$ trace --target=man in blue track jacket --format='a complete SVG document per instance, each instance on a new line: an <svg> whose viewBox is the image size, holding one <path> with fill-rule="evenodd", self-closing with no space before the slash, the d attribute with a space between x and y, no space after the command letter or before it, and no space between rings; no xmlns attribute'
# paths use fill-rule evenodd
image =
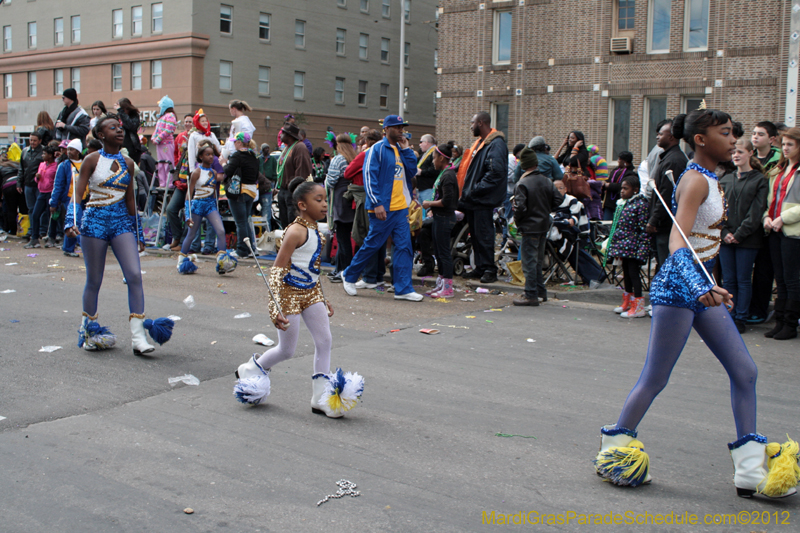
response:
<svg viewBox="0 0 800 533"><path fill-rule="evenodd" d="M363 167L364 186L366 194L366 207L369 218L369 228L367 236L349 266L343 273L343 287L347 294L353 296L357 295L355 284L369 260L387 240L391 234L393 242L393 278L396 300L422 301L423 296L415 292L412 285L412 258L413 254L408 216L408 208L411 201L412 179L416 173L417 159L402 129L408 124L400 116L390 115L383 120L384 138L369 149L366 155Z"/></svg>

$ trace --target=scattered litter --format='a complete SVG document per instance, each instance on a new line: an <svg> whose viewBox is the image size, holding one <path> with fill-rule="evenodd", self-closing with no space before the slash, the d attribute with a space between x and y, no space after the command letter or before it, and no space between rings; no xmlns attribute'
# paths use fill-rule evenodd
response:
<svg viewBox="0 0 800 533"><path fill-rule="evenodd" d="M194 376L190 374L186 374L181 376L169 378L168 381L171 386L179 382L183 382L188 385L198 386L200 383L199 379Z"/></svg>
<svg viewBox="0 0 800 533"><path fill-rule="evenodd" d="M234 316L234 319L242 319L251 317L251 314L247 312L246 312Z"/></svg>
<svg viewBox="0 0 800 533"><path fill-rule="evenodd" d="M57 264L53 264L51 265L47 265L49 269L50 268L66 268L63 266L61 266Z"/></svg>
<svg viewBox="0 0 800 533"><path fill-rule="evenodd" d="M174 315L169 315L167 318L174 321L180 321L181 319L181 317Z"/></svg>
<svg viewBox="0 0 800 533"><path fill-rule="evenodd" d="M468 302L473 302L475 301L474 298L462 298L461 301Z"/></svg>
<svg viewBox="0 0 800 533"><path fill-rule="evenodd" d="M19 264L15 262L11 262L13 263L6 263L5 266L13 266Z"/></svg>
<svg viewBox="0 0 800 533"><path fill-rule="evenodd" d="M265 346L272 346L276 343L264 334L258 334L253 337L252 341L257 344Z"/></svg>
<svg viewBox="0 0 800 533"><path fill-rule="evenodd" d="M537 341L531 338L529 338L528 337L527 342L532 343L536 342Z"/></svg>
<svg viewBox="0 0 800 533"><path fill-rule="evenodd" d="M389 331L391 332L389 333L393 333L398 332L401 330L399 329L394 329Z"/></svg>
<svg viewBox="0 0 800 533"><path fill-rule="evenodd" d="M9 248L0 248L0 251L8 251L11 249Z"/></svg>
<svg viewBox="0 0 800 533"><path fill-rule="evenodd" d="M562 308L566 308L568 306L564 305L563 304Z"/></svg>
<svg viewBox="0 0 800 533"><path fill-rule="evenodd" d="M34 253L30 254L27 254L27 258L28 257L34 258L38 256L40 254Z"/></svg>
<svg viewBox="0 0 800 533"><path fill-rule="evenodd" d="M559 299L560 302L568 302L571 300L565 299Z"/></svg>
<svg viewBox="0 0 800 533"><path fill-rule="evenodd" d="M68 313L68 310L63 310L64 313Z"/></svg>
<svg viewBox="0 0 800 533"><path fill-rule="evenodd" d="M12 289L6 289L8 290L0 291L0 294L7 294L14 293L17 291Z"/></svg>
<svg viewBox="0 0 800 533"><path fill-rule="evenodd" d="M360 496L360 491L352 490L358 487L357 485L347 480L342 479L335 483L339 488L335 494L328 495L318 502L316 506L319 506L331 499L338 499L348 495L352 497L356 497Z"/></svg>
<svg viewBox="0 0 800 533"><path fill-rule="evenodd" d="M19 323L20 321L15 319L11 319L10 322L13 323Z"/></svg>
<svg viewBox="0 0 800 533"><path fill-rule="evenodd" d="M487 323L493 323L493 321L491 320L486 320Z"/></svg>
<svg viewBox="0 0 800 533"><path fill-rule="evenodd" d="M488 309L483 311L486 313L496 312L500 312L503 310L501 309Z"/></svg>
<svg viewBox="0 0 800 533"><path fill-rule="evenodd" d="M481 294L488 294L489 292L489 290L485 288L480 287L476 289L475 292Z"/></svg>
<svg viewBox="0 0 800 533"><path fill-rule="evenodd" d="M65 281L65 277L61 277L61 280L62 282Z"/></svg>
<svg viewBox="0 0 800 533"><path fill-rule="evenodd" d="M529 436L514 434L496 433L495 436L500 437L508 437L506 438L514 437L529 438L538 439L534 436Z"/></svg>
<svg viewBox="0 0 800 533"><path fill-rule="evenodd" d="M424 334L431 335L435 335L440 333L440 331L436 329L420 329L419 331Z"/></svg>
<svg viewBox="0 0 800 533"><path fill-rule="evenodd" d="M465 318L472 319L473 319L477 317L473 315L468 315L470 316L465 316Z"/></svg>
<svg viewBox="0 0 800 533"><path fill-rule="evenodd" d="M38 351L41 352L51 353L62 348L61 346L44 346Z"/></svg>
<svg viewBox="0 0 800 533"><path fill-rule="evenodd" d="M453 328L460 329L469 329L469 327L467 326L449 325L445 325L437 323L434 323L430 325L436 326Z"/></svg>
<svg viewBox="0 0 800 533"><path fill-rule="evenodd" d="M227 294L227 292L222 290L220 290L220 293L223 294Z"/></svg>
<svg viewBox="0 0 800 533"><path fill-rule="evenodd" d="M194 512L195 511L191 508L188 508L188 507L184 509L184 513L187 514L193 514Z"/></svg>
<svg viewBox="0 0 800 533"><path fill-rule="evenodd" d="M442 303L449 303L447 299L445 298L435 298L434 301Z"/></svg>
<svg viewBox="0 0 800 533"><path fill-rule="evenodd" d="M5 418L7 417L1 416L0 417L0 421L7 419Z"/></svg>
<svg viewBox="0 0 800 533"><path fill-rule="evenodd" d="M191 309L195 307L195 301L192 295L190 295L185 299L184 298L183 302L187 307L187 308Z"/></svg>
<svg viewBox="0 0 800 533"><path fill-rule="evenodd" d="M217 343L216 339L215 341L213 341L209 344L214 345Z"/></svg>

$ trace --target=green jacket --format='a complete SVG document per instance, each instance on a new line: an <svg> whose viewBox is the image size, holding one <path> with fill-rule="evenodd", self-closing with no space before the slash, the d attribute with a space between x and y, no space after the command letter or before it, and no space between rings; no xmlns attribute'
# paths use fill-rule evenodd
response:
<svg viewBox="0 0 800 533"><path fill-rule="evenodd" d="M783 222L782 232L787 237L796 238L800 238L800 187L794 189L794 182L795 182L799 171L795 171L794 175L789 180L787 186L787 192L782 203L780 216ZM764 213L762 220L768 216L770 208L774 200L774 193L775 181L780 173L780 169L774 167L770 173L767 203L767 208Z"/></svg>

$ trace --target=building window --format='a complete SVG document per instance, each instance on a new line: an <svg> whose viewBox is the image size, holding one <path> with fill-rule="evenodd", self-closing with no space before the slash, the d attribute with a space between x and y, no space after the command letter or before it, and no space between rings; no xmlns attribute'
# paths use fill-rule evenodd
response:
<svg viewBox="0 0 800 533"><path fill-rule="evenodd" d="M132 18L132 36L142 36L142 17L143 11L142 6L136 6L131 8Z"/></svg>
<svg viewBox="0 0 800 533"><path fill-rule="evenodd" d="M409 67L410 44L410 43L406 42L405 44L404 42L404 67L407 68Z"/></svg>
<svg viewBox="0 0 800 533"><path fill-rule="evenodd" d="M631 99L612 99L610 102L610 120L611 126L609 130L610 135L609 144L612 148L611 158L609 160L617 161L620 152L629 150L630 130L630 119Z"/></svg>
<svg viewBox="0 0 800 533"><path fill-rule="evenodd" d="M688 113L699 108L705 98L702 96L684 96L682 99L682 113Z"/></svg>
<svg viewBox="0 0 800 533"><path fill-rule="evenodd" d="M149 31L153 33L161 33L164 28L164 4L160 3L156 4L152 4L150 7L150 14L153 20L153 29Z"/></svg>
<svg viewBox="0 0 800 533"><path fill-rule="evenodd" d="M501 131L508 140L509 116L509 104L501 103L493 103L491 106L491 116L494 127L497 131Z"/></svg>
<svg viewBox="0 0 800 533"><path fill-rule="evenodd" d="M345 82L345 78L338 78L338 76L335 80L335 103L342 105L345 103L345 95L344 90Z"/></svg>
<svg viewBox="0 0 800 533"><path fill-rule="evenodd" d="M162 87L162 60L152 60L151 63L151 88L155 89Z"/></svg>
<svg viewBox="0 0 800 533"><path fill-rule="evenodd" d="M369 0L361 0L360 5L360 11L363 13L368 13L369 11Z"/></svg>
<svg viewBox="0 0 800 533"><path fill-rule="evenodd" d="M709 0L687 0L685 9L684 38L684 48L687 50L707 50L708 46L709 10Z"/></svg>
<svg viewBox="0 0 800 533"><path fill-rule="evenodd" d="M403 113L407 113L408 111L408 105L409 91L408 87L404 87L403 98Z"/></svg>
<svg viewBox="0 0 800 533"><path fill-rule="evenodd" d="M493 39L492 45L493 49L493 63L498 64L509 64L511 55L512 25L512 15L511 11L497 11L494 16Z"/></svg>
<svg viewBox="0 0 800 533"><path fill-rule="evenodd" d="M141 90L142 86L142 62L132 62L131 65L131 90Z"/></svg>
<svg viewBox="0 0 800 533"><path fill-rule="evenodd" d="M79 15L77 16L71 16L71 39L72 43L80 43L81 35L81 20Z"/></svg>
<svg viewBox="0 0 800 533"><path fill-rule="evenodd" d="M37 96L37 72L28 72L28 96L33 97Z"/></svg>
<svg viewBox="0 0 800 533"><path fill-rule="evenodd" d="M3 52L12 52L12 33L11 26L3 26Z"/></svg>
<svg viewBox="0 0 800 533"><path fill-rule="evenodd" d="M232 91L232 62L226 61L220 61L220 72L219 87L221 91Z"/></svg>
<svg viewBox="0 0 800 533"><path fill-rule="evenodd" d="M222 4L220 7L220 32L224 34L232 34L232 13L234 7Z"/></svg>
<svg viewBox="0 0 800 533"><path fill-rule="evenodd" d="M61 95L64 90L64 73L63 69L54 69L54 95Z"/></svg>
<svg viewBox="0 0 800 533"><path fill-rule="evenodd" d="M433 107L432 112L433 116L436 116L437 114L438 97L436 91L434 91L433 94Z"/></svg>
<svg viewBox="0 0 800 533"><path fill-rule="evenodd" d="M267 13L260 13L259 20L259 39L268 41L270 38L270 19L271 15Z"/></svg>
<svg viewBox="0 0 800 533"><path fill-rule="evenodd" d="M389 63L389 57L390 39L386 38L381 38L381 61L384 63Z"/></svg>
<svg viewBox="0 0 800 533"><path fill-rule="evenodd" d="M667 97L649 97L645 99L645 113L646 119L644 131L645 138L643 144L646 149L644 153L644 158L656 146L656 128L658 123L667 118Z"/></svg>
<svg viewBox="0 0 800 533"><path fill-rule="evenodd" d="M439 65L438 60L438 49L435 49L434 52L434 69L437 70Z"/></svg>
<svg viewBox="0 0 800 533"><path fill-rule="evenodd" d="M54 45L64 45L64 23L63 18L55 18L54 21Z"/></svg>
<svg viewBox="0 0 800 533"><path fill-rule="evenodd" d="M294 98L300 100L304 99L304 92L305 72L295 71L294 74Z"/></svg>
<svg viewBox="0 0 800 533"><path fill-rule="evenodd" d="M303 49L305 48L305 21L299 20L295 20L295 47Z"/></svg>
<svg viewBox="0 0 800 533"><path fill-rule="evenodd" d="M346 8L346 0L337 0L337 6L339 7Z"/></svg>
<svg viewBox="0 0 800 533"><path fill-rule="evenodd" d="M391 14L391 0L382 0L382 16L385 18L390 18Z"/></svg>
<svg viewBox="0 0 800 533"><path fill-rule="evenodd" d="M4 74L4 98L13 98L13 90L12 74Z"/></svg>
<svg viewBox="0 0 800 533"><path fill-rule="evenodd" d="M123 37L123 13L122 9L112 10L112 38L118 39Z"/></svg>
<svg viewBox="0 0 800 533"><path fill-rule="evenodd" d="M385 109L388 108L388 104L389 84L380 84L380 107Z"/></svg>
<svg viewBox="0 0 800 533"><path fill-rule="evenodd" d="M404 17L405 23L410 23L410 22L411 0L404 0Z"/></svg>
<svg viewBox="0 0 800 533"><path fill-rule="evenodd" d="M78 93L80 93L81 75L80 68L71 68L71 87Z"/></svg>
<svg viewBox="0 0 800 533"><path fill-rule="evenodd" d="M665 53L669 52L670 41L671 15L671 4L672 0L651 0L650 5L650 11L648 19L648 53Z"/></svg>
<svg viewBox="0 0 800 533"><path fill-rule="evenodd" d="M369 35L367 34L361 33L359 37L359 59L364 60L368 60L368 51Z"/></svg>
<svg viewBox="0 0 800 533"><path fill-rule="evenodd" d="M258 91L259 95L264 96L269 96L269 90L270 67L264 66L259 66L258 77Z"/></svg>
<svg viewBox="0 0 800 533"><path fill-rule="evenodd" d="M337 29L336 34L336 55L345 55L345 51L346 29Z"/></svg>
<svg viewBox="0 0 800 533"><path fill-rule="evenodd" d="M358 89L358 105L363 106L367 106L367 85L368 87L367 81L361 80L360 79Z"/></svg>
<svg viewBox="0 0 800 533"><path fill-rule="evenodd" d="M122 91L122 64L112 64L112 91Z"/></svg>
<svg viewBox="0 0 800 533"><path fill-rule="evenodd" d="M28 22L28 48L36 48L37 44L37 22Z"/></svg>
<svg viewBox="0 0 800 533"><path fill-rule="evenodd" d="M626 34L635 29L635 0L616 0L615 5L615 13L617 20L615 27L617 36L618 35Z"/></svg>

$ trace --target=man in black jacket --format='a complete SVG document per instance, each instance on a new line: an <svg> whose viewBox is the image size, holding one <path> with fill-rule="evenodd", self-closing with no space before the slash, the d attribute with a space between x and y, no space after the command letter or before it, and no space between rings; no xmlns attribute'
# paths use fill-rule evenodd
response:
<svg viewBox="0 0 800 533"><path fill-rule="evenodd" d="M516 306L539 306L538 296L540 292L546 302L546 289L544 285L542 266L544 259L547 233L551 223L550 213L560 206L564 199L549 178L538 172L538 160L535 150L526 147L520 152L519 161L524 173L515 188L513 199L514 220L522 236L521 255L523 271L525 275L525 294L512 302Z"/></svg>
<svg viewBox="0 0 800 533"><path fill-rule="evenodd" d="M39 165L43 161L42 157L43 149L40 138L36 132L30 134L29 140L30 145L23 150L20 160L20 171L17 183L17 191L24 195L26 204L28 209L28 213L33 213L33 209L38 195L38 187L35 180ZM30 237L30 233L32 225L31 223L26 237Z"/></svg>
<svg viewBox="0 0 800 533"><path fill-rule="evenodd" d="M79 104L76 90L73 88L68 88L63 92L62 101L65 106L60 113L55 124L56 130L55 138L58 140L65 140L80 139L82 146L86 146L86 137L90 129L90 117Z"/></svg>
<svg viewBox="0 0 800 533"><path fill-rule="evenodd" d="M658 156L654 171L648 175L653 181L653 185L659 192L668 205L671 204L674 186L667 176L666 171L672 170L674 179L678 180L688 164L688 159L679 146L679 140L673 136L671 130L672 120L663 120L657 126L657 145L665 150ZM653 194L650 199L650 216L646 228L647 233L654 234L657 258L657 270L661 267L669 255L669 237L672 227L672 220L656 194Z"/></svg>
<svg viewBox="0 0 800 533"><path fill-rule="evenodd" d="M492 283L497 281L497 271L494 259L495 232L493 222L493 209L502 205L506 195L508 159L508 149L503 133L491 128L491 118L488 112L479 112L471 119L471 129L474 136L478 138L468 154L464 155L458 174L459 182L463 184L458 210L463 212L469 226L475 258L476 266L474 270L462 277L480 279L481 283Z"/></svg>

